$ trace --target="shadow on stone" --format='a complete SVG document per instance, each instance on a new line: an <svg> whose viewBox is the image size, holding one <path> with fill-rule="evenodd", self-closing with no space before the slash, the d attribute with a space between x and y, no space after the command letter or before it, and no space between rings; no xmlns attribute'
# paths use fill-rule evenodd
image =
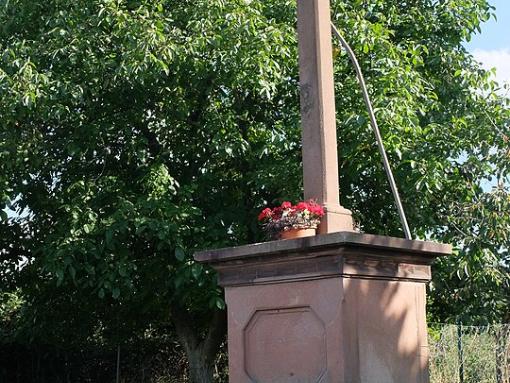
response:
<svg viewBox="0 0 510 383"><path fill-rule="evenodd" d="M279 241L197 253L195 257L198 261L210 263L218 272L220 284L224 286L228 312L229 379L231 383L257 382L262 383L428 383L427 361L428 357L425 305L425 287L430 278L430 264L438 256L447 255L452 251L450 246L427 242L414 241L347 232L341 232L302 239Z"/></svg>
<svg viewBox="0 0 510 383"><path fill-rule="evenodd" d="M408 382L428 382L428 357L425 309L425 284L405 281L354 279L345 279L344 284L344 351L346 368L344 382L375 382L379 383Z"/></svg>

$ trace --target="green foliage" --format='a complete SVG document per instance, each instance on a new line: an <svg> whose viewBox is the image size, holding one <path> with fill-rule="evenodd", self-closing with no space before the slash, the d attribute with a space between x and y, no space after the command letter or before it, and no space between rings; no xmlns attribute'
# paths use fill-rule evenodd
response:
<svg viewBox="0 0 510 383"><path fill-rule="evenodd" d="M283 195L299 194L299 138L295 54L293 25L278 4L251 6L245 3L167 1L156 2L92 1L64 2L55 0L45 4L26 1L1 2L0 11L0 88L1 142L0 155L2 208L8 205L21 216L1 221L6 290L20 285L27 296L27 318L38 325L27 328L29 339L49 333L62 333L52 341L66 341L64 326L56 325L56 316L70 329L78 327L83 334L92 334L99 323L103 332L130 326L137 321L141 327L168 316L168 305L192 309L199 328L212 308L225 308L214 273L193 262L191 256L196 249L244 243L260 238L254 217L260 206Z"/></svg>
<svg viewBox="0 0 510 383"><path fill-rule="evenodd" d="M18 292L10 293L4 292L6 293L0 293L0 342L5 343L14 339L15 339L16 333L18 329L18 323L20 315L20 311L24 303Z"/></svg>
<svg viewBox="0 0 510 383"><path fill-rule="evenodd" d="M445 236L445 240L457 245L456 258L446 258L439 261L433 286L434 296L433 311L438 316L454 315L465 323L490 323L509 320L510 271L509 237L510 229L509 210L510 212L510 195L508 189L501 185L490 192L478 192L471 201L452 202L450 210L445 218L451 229Z"/></svg>
<svg viewBox="0 0 510 383"><path fill-rule="evenodd" d="M463 374L463 381L467 383L497 383L508 376L510 367L507 362L507 350L510 340L510 325L478 326L466 326L435 324L429 330L430 358L430 379L432 383L447 383L460 381L460 370Z"/></svg>
<svg viewBox="0 0 510 383"><path fill-rule="evenodd" d="M9 205L20 216L0 219L2 278L7 292L19 286L26 300L26 317L41 326L27 327L27 332L43 334L59 318L69 326L82 326L83 334L144 325L167 318L169 304L194 312L197 328L209 320L211 309L225 306L212 271L192 262L193 251L253 242L263 238L256 225L257 211L266 204L299 199L302 194L295 2L286 0L257 1L237 0L107 0L48 1L0 0L0 210ZM334 22L347 33L366 75L387 148L415 236L455 242L460 254L439 263L433 297L434 316L443 319L456 316L467 308L481 319L488 311L495 313L488 320L501 320L508 308L508 213L508 192L503 186L493 195L484 193L481 186L491 178L508 183L508 101L497 95L498 86L461 46L493 12L485 0L403 2L399 1L333 1ZM400 235L399 224L353 70L343 53L335 61L342 205L352 209L364 232Z"/></svg>

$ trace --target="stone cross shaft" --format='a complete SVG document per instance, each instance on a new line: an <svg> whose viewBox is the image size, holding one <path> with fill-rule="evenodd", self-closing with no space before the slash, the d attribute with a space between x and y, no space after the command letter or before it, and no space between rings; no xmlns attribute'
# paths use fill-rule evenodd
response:
<svg viewBox="0 0 510 383"><path fill-rule="evenodd" d="M302 129L304 182L304 199L313 199L324 206L325 214L318 232L322 234L342 231L353 231L351 212L340 205L339 198L337 140L336 131L333 67L329 0L297 0L298 14L298 32Z"/></svg>

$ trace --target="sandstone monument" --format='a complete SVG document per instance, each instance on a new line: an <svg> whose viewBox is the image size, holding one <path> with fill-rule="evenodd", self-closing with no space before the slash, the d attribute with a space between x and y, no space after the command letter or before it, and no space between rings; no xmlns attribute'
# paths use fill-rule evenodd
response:
<svg viewBox="0 0 510 383"><path fill-rule="evenodd" d="M425 307L425 287L430 278L430 265L436 257L451 254L449 245L357 233L353 231L351 214L339 204L338 170L329 0L298 0L298 24L304 180L305 199L314 199L325 207L325 214L317 237L275 241L225 249L203 251L195 254L195 260L209 264L218 271L220 285L224 287L228 313L229 378L231 383L428 383L428 355Z"/></svg>

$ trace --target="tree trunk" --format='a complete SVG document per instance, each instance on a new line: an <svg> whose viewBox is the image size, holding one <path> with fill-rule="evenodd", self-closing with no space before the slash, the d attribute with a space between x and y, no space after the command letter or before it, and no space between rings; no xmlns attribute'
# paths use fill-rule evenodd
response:
<svg viewBox="0 0 510 383"><path fill-rule="evenodd" d="M213 383L214 359L211 364L206 360L202 354L202 351L199 347L198 349L192 350L187 351L187 354L189 366L189 371L190 379L192 383Z"/></svg>
<svg viewBox="0 0 510 383"><path fill-rule="evenodd" d="M202 332L193 326L193 319L186 309L179 308L174 308L171 313L173 322L175 326L178 338L186 353L189 365L191 383L213 383L214 364L221 345L225 338L227 321L225 310L215 310L210 322L205 333L205 337L201 338L200 335Z"/></svg>

